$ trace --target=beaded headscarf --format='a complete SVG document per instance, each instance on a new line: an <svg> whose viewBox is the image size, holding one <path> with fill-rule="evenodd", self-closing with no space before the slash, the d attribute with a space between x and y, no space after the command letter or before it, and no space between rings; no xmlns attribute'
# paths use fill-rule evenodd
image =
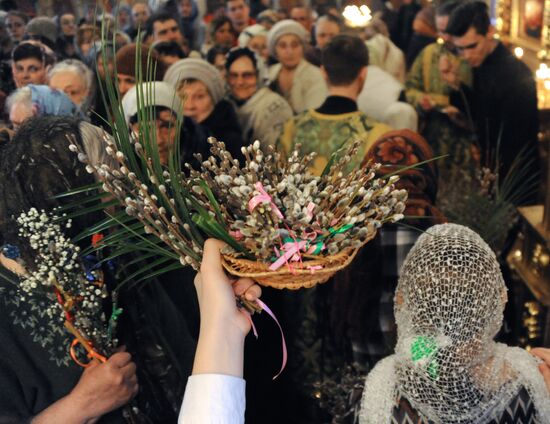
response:
<svg viewBox="0 0 550 424"><path fill-rule="evenodd" d="M367 378L362 406L362 423L388 423L397 398L405 398L424 421L443 424L492 423L514 399L523 388L534 403L540 422L550 422L550 398L534 359L525 351L500 344L493 340L502 325L504 308L507 298L505 285L496 256L478 234L468 228L454 224L444 224L431 227L417 241L404 262L395 297L395 313L398 330L398 338L395 354L379 363Z"/></svg>

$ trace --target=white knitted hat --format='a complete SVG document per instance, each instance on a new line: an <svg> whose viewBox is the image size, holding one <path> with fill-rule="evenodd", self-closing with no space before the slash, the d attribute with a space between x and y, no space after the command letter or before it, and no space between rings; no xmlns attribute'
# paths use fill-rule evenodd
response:
<svg viewBox="0 0 550 424"><path fill-rule="evenodd" d="M186 79L195 79L204 83L208 89L214 104L217 104L225 96L224 82L218 70L212 65L203 59L193 58L185 58L176 62L169 67L164 76L163 80L176 88L179 82Z"/></svg>
<svg viewBox="0 0 550 424"><path fill-rule="evenodd" d="M238 47L247 47L249 42L253 37L261 35L267 37L268 35L268 30L262 25L258 24L254 24L245 28L240 34L238 38Z"/></svg>
<svg viewBox="0 0 550 424"><path fill-rule="evenodd" d="M165 82L157 81L142 83L140 93L142 96L142 101L145 107L152 106L159 106L168 108L175 112L178 116L182 116L183 110L182 101L176 92L173 86ZM122 105L124 112L124 116L129 124L130 118L138 112L138 86L136 85L127 92L122 99Z"/></svg>
<svg viewBox="0 0 550 424"><path fill-rule="evenodd" d="M268 44L269 52L271 56L275 57L275 46L278 39L282 36L288 34L293 34L297 36L304 44L308 42L309 35L303 26L297 22L293 20L289 19L285 19L275 24L270 30L268 34Z"/></svg>

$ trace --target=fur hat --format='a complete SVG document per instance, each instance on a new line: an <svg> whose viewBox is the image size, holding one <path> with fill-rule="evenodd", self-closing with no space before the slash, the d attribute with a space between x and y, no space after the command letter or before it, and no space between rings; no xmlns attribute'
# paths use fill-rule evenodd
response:
<svg viewBox="0 0 550 424"><path fill-rule="evenodd" d="M58 32L58 28L53 20L49 18L44 16L40 16L32 19L28 23L26 27L26 33L35 37L39 37L41 41L45 42L49 47L53 48L56 44Z"/></svg>
<svg viewBox="0 0 550 424"><path fill-rule="evenodd" d="M135 42L124 46L117 52L115 58L116 68L116 72L119 73L132 76L137 78L136 65L136 60L137 52ZM139 65L141 69L141 74L144 81L151 79L155 81L162 81L165 69L164 65L162 63L158 58L158 54L152 49L150 53L151 59L150 59L152 70L154 70L153 78L147 78L148 74L148 64L149 48L143 45L141 46L140 61Z"/></svg>

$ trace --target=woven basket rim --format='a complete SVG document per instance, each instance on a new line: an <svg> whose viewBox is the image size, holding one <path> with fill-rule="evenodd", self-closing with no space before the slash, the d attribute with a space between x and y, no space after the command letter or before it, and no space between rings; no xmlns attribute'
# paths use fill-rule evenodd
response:
<svg viewBox="0 0 550 424"><path fill-rule="evenodd" d="M302 257L311 258L316 258L301 262L292 262L293 270L289 269L286 264L277 270L270 270L269 267L271 264L240 258L230 255L222 255L224 262L228 264L240 264L252 269L256 269L259 271L238 272L238 276L263 277L285 274L299 275L304 274L311 275L311 270L307 267L319 265L328 265L322 269L314 271L319 274L328 272L339 265L338 262L342 261L347 262L347 256L354 256L358 248L348 248L334 255L329 255L322 257L302 254ZM331 264L337 265L331 268Z"/></svg>
<svg viewBox="0 0 550 424"><path fill-rule="evenodd" d="M222 266L232 275L242 278L249 278L253 279L261 285L281 289L290 289L309 288L321 283L325 282L338 272L348 266L362 247L376 236L377 230L371 236L364 240L363 244L359 247L354 248L350 247L344 249L336 254L323 256L315 255L311 255L303 253L302 257L309 260L301 262L292 262L292 269L286 264L276 270L270 270L271 263L256 261L237 257L232 254L222 254ZM311 270L310 267L319 265L323 266L323 269Z"/></svg>

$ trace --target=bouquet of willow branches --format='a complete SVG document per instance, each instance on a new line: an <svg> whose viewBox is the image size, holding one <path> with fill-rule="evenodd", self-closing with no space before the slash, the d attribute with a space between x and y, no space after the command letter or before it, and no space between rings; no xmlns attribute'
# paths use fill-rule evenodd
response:
<svg viewBox="0 0 550 424"><path fill-rule="evenodd" d="M167 248L182 264L199 268L202 254L202 245L206 237L214 237L228 242L224 254L226 269L233 275L250 277L262 284L280 288L309 287L324 281L351 261L359 248L374 237L382 223L400 220L405 207L406 191L395 189L396 175L381 180L374 177L378 165L370 165L344 174L344 170L357 150L357 144L352 144L318 177L306 171L314 158L313 154L301 157L297 149L287 159L273 149L266 155L260 148L259 141L242 149L245 159L243 167L225 148L224 144L210 137L212 156L203 162L200 171L188 166L187 174L177 169L173 160L167 169L155 166L155 157L147 155L152 146L144 147L135 136L130 141L132 149L124 151L112 140L106 138L108 154L120 164L116 169L104 164L97 166L87 165L89 171L96 173L106 191L124 205L126 214L141 223L144 234L125 224L125 229L142 240L144 235L151 235L164 244L149 242L148 246L162 251ZM140 178L131 168L138 159L145 167ZM76 144L69 147L77 151ZM87 161L81 153L81 160Z"/></svg>
<svg viewBox="0 0 550 424"><path fill-rule="evenodd" d="M404 190L397 190L393 184L399 179L396 175L375 179L376 165L369 165L348 173L346 167L357 152L357 142L335 153L321 176L312 175L307 170L314 156L301 157L297 149L287 159L273 149L267 152L261 152L259 141L242 149L245 160L243 165L227 151L223 142L210 138L212 157L206 158L196 157L201 164L200 169L183 169L180 160L180 142L177 136L167 164L161 163L157 145L154 108L155 84L143 81L143 76L138 68L136 89L139 133L130 133L119 98L120 94L110 78L106 77L106 92L101 92L107 105L111 105L111 123L113 138L105 136L106 150L118 165L92 164L74 142L68 147L77 153L89 172L95 173L103 188L113 198L104 205L117 204L125 209L92 228L89 232L112 230L103 241L103 247L110 247L111 258L140 250L142 267L120 283L144 280L180 266L200 267L204 240L211 236L226 242L228 248L224 251L225 267L232 275L252 277L261 284L290 288L309 287L324 281L352 260L358 248L374 237L378 228L385 222L394 222L402 218L407 194ZM141 47L136 46L136 64L141 61ZM176 127L181 126L182 116L177 116Z"/></svg>

